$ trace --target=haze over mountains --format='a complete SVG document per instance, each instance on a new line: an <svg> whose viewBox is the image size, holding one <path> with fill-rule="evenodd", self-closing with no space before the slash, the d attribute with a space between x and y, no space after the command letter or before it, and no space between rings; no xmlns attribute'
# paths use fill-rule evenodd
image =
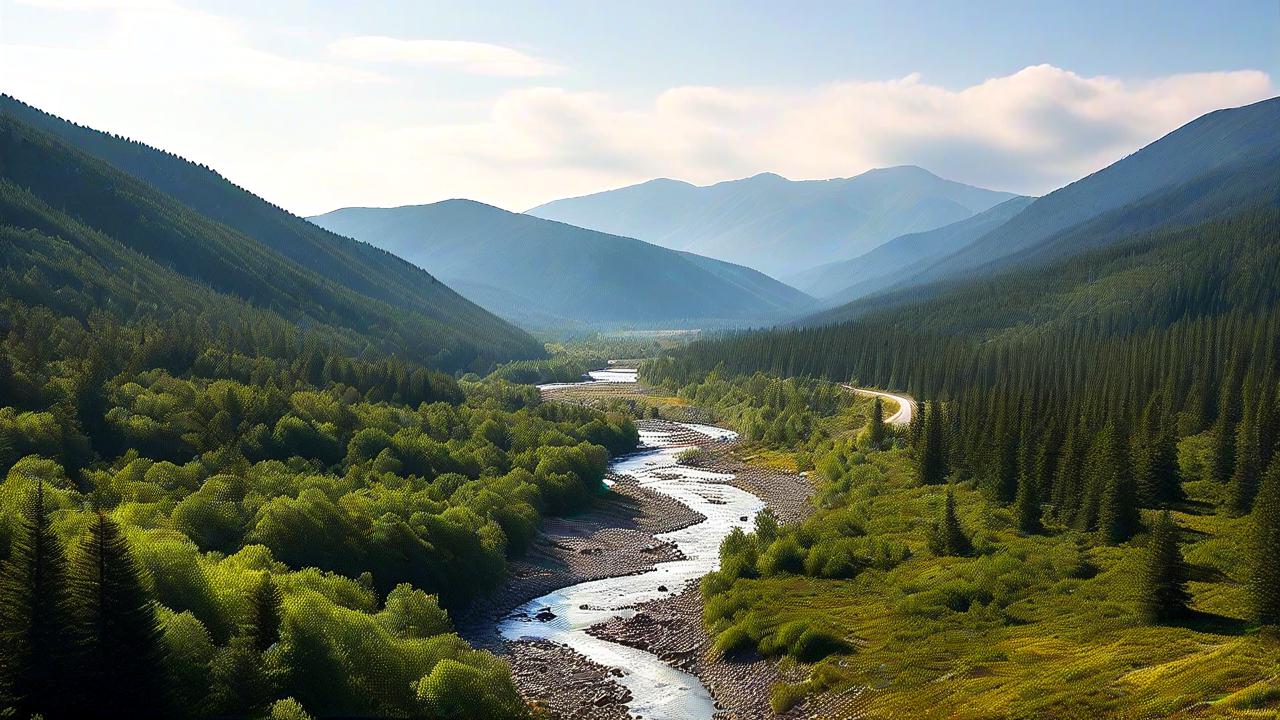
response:
<svg viewBox="0 0 1280 720"><path fill-rule="evenodd" d="M804 294L755 270L643 242L504 210L469 200L451 200L432 204L389 208L344 208L310 219L324 228L371 243L423 267L482 306L528 327L572 327L584 325L680 325L724 322L737 325L781 320L812 307L812 300Z"/></svg>
<svg viewBox="0 0 1280 720"><path fill-rule="evenodd" d="M943 293L957 283L1040 266L1126 241L1139 233L1163 227L1181 227L1234 215L1249 209L1277 207L1280 195L1280 97L1242 107L1216 111L1199 118L1104 169L1029 203L1025 209L952 252L925 258L895 282L873 289L890 288L890 292L860 300L805 320L810 325L848 320L882 308L906 305ZM844 291L848 297L858 294L857 283Z"/></svg>
<svg viewBox="0 0 1280 720"><path fill-rule="evenodd" d="M528 214L646 241L752 267L786 282L819 265L856 257L899 235L933 229L971 216L1016 196L945 180L919 167L902 166L873 170L853 177L827 180L792 181L771 173L701 187L670 179L659 179L615 190L551 202L529 210Z"/></svg>

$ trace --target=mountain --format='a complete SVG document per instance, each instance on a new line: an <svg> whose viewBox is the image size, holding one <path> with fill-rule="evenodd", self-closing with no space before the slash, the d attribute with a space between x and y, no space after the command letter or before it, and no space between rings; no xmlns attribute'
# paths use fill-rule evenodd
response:
<svg viewBox="0 0 1280 720"><path fill-rule="evenodd" d="M659 245L745 265L785 280L822 264L856 257L899 235L928 230L961 220L1016 196L947 181L915 166L876 169L848 179L792 181L771 173L701 187L664 178L611 191L551 202L529 210L528 214L614 234L638 238Z"/></svg>
<svg viewBox="0 0 1280 720"><path fill-rule="evenodd" d="M305 329L352 349L396 354L446 370L483 369L499 361L540 356L542 350L531 337L463 298L424 271L384 251L323 231L229 183L212 171L150 147L71 124L5 97L0 114L0 176L4 184L4 214L0 217L13 244L5 250L6 292L28 303L54 303L89 292L95 299L72 314L87 315L93 306L112 307L124 321L181 308L197 314L207 307L250 307L285 320L292 328ZM42 276L43 290L27 281ZM136 279L132 285L115 282L124 276Z"/></svg>
<svg viewBox="0 0 1280 720"><path fill-rule="evenodd" d="M1035 198L1018 196L963 220L932 230L900 236L859 257L820 266L794 278L798 288L832 304L842 304L892 286L914 270L924 267L963 248L1024 210Z"/></svg>
<svg viewBox="0 0 1280 720"><path fill-rule="evenodd" d="M1273 98L1247 106L1211 112L1183 126L1120 161L1034 201L1024 212L910 279L912 284L953 276L1010 258L1029 259L1034 249L1047 244L1059 233L1111 211L1122 209L1159 191L1175 188L1222 169L1230 176L1243 164L1280 161L1280 98ZM1163 214L1152 215L1153 225L1169 219Z"/></svg>
<svg viewBox="0 0 1280 720"><path fill-rule="evenodd" d="M318 225L372 243L421 266L502 316L542 326L560 321L618 325L675 324L722 322L740 325L770 321L812 307L812 298L751 269L622 237L504 210L469 200L451 200L432 204L391 208L344 208L310 219Z"/></svg>

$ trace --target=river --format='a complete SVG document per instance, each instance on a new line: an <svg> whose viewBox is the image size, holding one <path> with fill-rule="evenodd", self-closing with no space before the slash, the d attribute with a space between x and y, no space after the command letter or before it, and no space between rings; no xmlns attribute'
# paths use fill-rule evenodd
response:
<svg viewBox="0 0 1280 720"><path fill-rule="evenodd" d="M506 639L539 638L566 645L596 662L623 672L618 681L630 691L633 699L627 703L630 714L650 720L689 720L712 717L716 707L708 691L697 677L675 669L648 652L609 642L589 635L585 630L608 619L632 616L634 605L681 592L687 585L719 567L718 549L723 538L735 527L751 528L755 514L765 507L762 499L726 483L733 476L677 465L676 456L689 445L676 442L669 433L641 431L641 449L611 462L611 473L634 476L641 485L674 498L706 517L705 521L683 529L655 536L675 544L685 559L660 563L651 571L641 574L584 582L562 588L520 606L499 623L498 630ZM591 372L591 382L635 382L635 370L611 369ZM733 431L705 425L681 424L687 428L720 440L737 437ZM544 621L535 617L548 609L555 617Z"/></svg>

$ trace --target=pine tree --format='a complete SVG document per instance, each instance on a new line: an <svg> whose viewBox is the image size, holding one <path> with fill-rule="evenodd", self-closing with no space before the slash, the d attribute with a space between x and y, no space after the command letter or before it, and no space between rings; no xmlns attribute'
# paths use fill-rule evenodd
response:
<svg viewBox="0 0 1280 720"><path fill-rule="evenodd" d="M62 543L50 526L52 507L41 480L25 500L20 529L11 542L9 558L0 569L0 707L11 707L19 718L40 714L51 720L68 716L77 664L77 642L72 630L74 625L66 576L66 564Z"/></svg>
<svg viewBox="0 0 1280 720"><path fill-rule="evenodd" d="M1018 488L1014 506L1016 513L1016 519L1018 528L1021 532L1029 534L1037 533L1043 530L1040 497L1037 479L1029 473L1022 473L1018 480Z"/></svg>
<svg viewBox="0 0 1280 720"><path fill-rule="evenodd" d="M264 573L262 579L255 587L250 599L250 624L249 631L258 652L264 652L280 639L280 630L282 617L283 595L269 573Z"/></svg>
<svg viewBox="0 0 1280 720"><path fill-rule="evenodd" d="M939 522L935 524L930 544L936 554L951 556L966 556L972 553L972 543L963 530L958 519L953 491L949 488L946 494L942 516Z"/></svg>
<svg viewBox="0 0 1280 720"><path fill-rule="evenodd" d="M164 717L166 707L162 658L162 638L154 606L143 585L139 568L118 525L102 513L98 513L82 539L70 573L72 595L84 633L86 670L80 681L86 698L96 707L108 707L125 716L144 717Z"/></svg>
<svg viewBox="0 0 1280 720"><path fill-rule="evenodd" d="M1226 509L1228 514L1236 517L1248 514L1253 504L1258 485L1261 468L1261 461L1257 439L1252 423L1246 421L1240 423L1237 429L1237 440L1235 448L1235 465L1231 479Z"/></svg>
<svg viewBox="0 0 1280 720"><path fill-rule="evenodd" d="M988 492L995 501L1002 503L1014 502L1018 488L1018 446L1017 439L1006 416L1003 413L997 421L989 473Z"/></svg>
<svg viewBox="0 0 1280 720"><path fill-rule="evenodd" d="M883 413L883 403L881 398L877 396L874 400L869 424L868 439L872 448L877 449L881 448L883 444L885 436L885 427Z"/></svg>
<svg viewBox="0 0 1280 720"><path fill-rule="evenodd" d="M935 401L931 401L925 414L919 462L919 479L921 484L930 485L943 484L948 474L945 441L942 426L940 405Z"/></svg>
<svg viewBox="0 0 1280 720"><path fill-rule="evenodd" d="M1178 544L1177 528L1170 514L1166 509L1152 527L1148 542L1145 565L1141 577L1140 609L1145 620L1151 623L1166 622L1187 615L1190 597L1186 584L1186 569L1181 550Z"/></svg>
<svg viewBox="0 0 1280 720"><path fill-rule="evenodd" d="M1210 478L1221 484L1227 484L1233 475L1235 460L1234 448L1236 440L1236 434L1234 424L1225 416L1220 416L1219 420L1215 425L1213 438L1214 442L1210 455Z"/></svg>
<svg viewBox="0 0 1280 720"><path fill-rule="evenodd" d="M1098 528L1107 542L1114 544L1126 541L1136 533L1141 524L1136 492L1126 444L1120 433L1116 432L1109 447L1103 448L1107 455L1101 460L1106 466L1098 504Z"/></svg>
<svg viewBox="0 0 1280 720"><path fill-rule="evenodd" d="M1273 458L1259 489L1250 519L1251 541L1250 552L1251 556L1249 586L1254 618L1261 624L1271 626L1280 625L1280 453Z"/></svg>

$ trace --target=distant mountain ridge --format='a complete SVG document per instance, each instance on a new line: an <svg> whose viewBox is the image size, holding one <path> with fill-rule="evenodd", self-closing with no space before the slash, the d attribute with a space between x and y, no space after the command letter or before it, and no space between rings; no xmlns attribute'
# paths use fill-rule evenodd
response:
<svg viewBox="0 0 1280 720"><path fill-rule="evenodd" d="M500 315L540 328L562 322L614 325L683 325L715 321L735 325L768 324L814 307L810 297L750 268L672 250L638 240L508 211L470 200L450 200L432 204L386 208L345 208L311 218L319 226L366 241L416 263Z"/></svg>
<svg viewBox="0 0 1280 720"><path fill-rule="evenodd" d="M799 324L818 325L842 322L898 308L915 306L934 297L947 297L953 288L1011 272L1024 273L1086 253L1102 250L1141 234L1168 227L1177 228L1230 218L1242 213L1266 212L1280 205L1280 97L1247 106L1212 112L1174 131L1111 166L1034 201L1021 211L960 249L912 273L904 273L890 285L883 285L879 293L805 318Z"/></svg>
<svg viewBox="0 0 1280 720"><path fill-rule="evenodd" d="M931 230L899 236L858 257L820 266L796 277L795 282L799 288L825 301L836 304L850 301L896 284L906 275L959 250L991 230L1006 222L1026 208L1035 198L1018 196L968 218Z"/></svg>
<svg viewBox="0 0 1280 720"><path fill-rule="evenodd" d="M872 170L846 179L792 181L770 172L702 187L666 178L576 198L558 200L530 209L527 214L642 240L750 267L786 281L818 265L856 257L891 239L907 233L925 231L958 221L1016 196L948 181L912 165Z"/></svg>

